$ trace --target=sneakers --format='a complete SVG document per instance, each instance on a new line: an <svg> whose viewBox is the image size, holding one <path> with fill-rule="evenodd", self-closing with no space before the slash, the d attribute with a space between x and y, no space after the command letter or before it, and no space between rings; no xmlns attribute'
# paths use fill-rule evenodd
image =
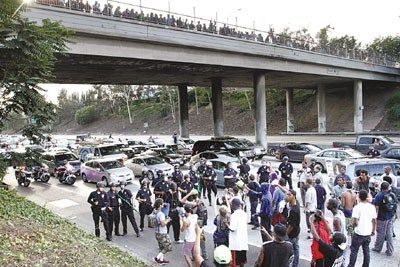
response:
<svg viewBox="0 0 400 267"><path fill-rule="evenodd" d="M140 233L139 232L137 233L136 234L137 237L141 237Z"/></svg>
<svg viewBox="0 0 400 267"><path fill-rule="evenodd" d="M142 228L140 228L140 232L143 232L144 229Z"/></svg>
<svg viewBox="0 0 400 267"><path fill-rule="evenodd" d="M181 244L185 242L182 240L178 240L174 242L177 244Z"/></svg>
<svg viewBox="0 0 400 267"><path fill-rule="evenodd" d="M161 265L165 265L169 263L169 261L165 260L160 261L162 260L160 260L156 257L153 258L153 259L156 263Z"/></svg>

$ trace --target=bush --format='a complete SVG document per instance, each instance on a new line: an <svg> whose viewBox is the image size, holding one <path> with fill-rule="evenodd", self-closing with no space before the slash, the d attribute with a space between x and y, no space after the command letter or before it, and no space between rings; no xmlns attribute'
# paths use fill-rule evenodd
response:
<svg viewBox="0 0 400 267"><path fill-rule="evenodd" d="M78 124L83 125L90 123L97 120L99 117L98 111L95 105L91 105L82 108L76 111L75 116L75 120Z"/></svg>

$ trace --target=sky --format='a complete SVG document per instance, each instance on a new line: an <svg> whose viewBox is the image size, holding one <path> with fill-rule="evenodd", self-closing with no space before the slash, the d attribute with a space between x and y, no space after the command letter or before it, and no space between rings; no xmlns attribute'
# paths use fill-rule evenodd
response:
<svg viewBox="0 0 400 267"><path fill-rule="evenodd" d="M118 0L118 2L109 0L114 8L122 3L137 5L141 2L142 6L165 10L170 8L171 12L193 15L195 9L196 16L208 19L215 19L216 15L219 21L235 24L236 16L238 21L238 25L253 28L264 30L268 30L271 24L277 33L287 26L294 31L303 28L308 28L313 37L322 28L329 24L334 27L331 36L353 35L363 43L368 43L379 37L390 35L400 35L400 0L337 0L333 1L315 0L276 0L272 1L268 0L171 0ZM47 98L55 103L58 92L65 87L70 92L86 90L91 87L87 85L62 85L48 84L41 86L48 90ZM102 6L107 0L97 0Z"/></svg>

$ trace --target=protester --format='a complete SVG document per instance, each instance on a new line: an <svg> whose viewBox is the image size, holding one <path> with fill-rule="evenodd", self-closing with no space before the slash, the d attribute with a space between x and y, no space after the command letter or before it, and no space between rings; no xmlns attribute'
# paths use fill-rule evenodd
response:
<svg viewBox="0 0 400 267"><path fill-rule="evenodd" d="M397 186L397 177L393 174L392 169L390 166L385 166L384 169L384 173L381 177L382 180L385 180L383 179L385 176L389 176L390 177L392 182L390 183L389 183L392 187L396 188Z"/></svg>
<svg viewBox="0 0 400 267"><path fill-rule="evenodd" d="M310 175L312 175L312 170L308 167L306 162L304 161L303 160L301 169L297 171L298 181L298 187L300 190L302 205L305 206L305 195L307 188L305 182L306 182L306 178Z"/></svg>
<svg viewBox="0 0 400 267"><path fill-rule="evenodd" d="M318 267L324 267L324 262L325 256L320 248L321 239L325 244L331 245L330 238L330 234L331 230L328 223L325 219L323 215L322 211L318 210L316 212L310 215L308 219L308 223L310 226L311 239L312 237L313 239L311 246L312 258L311 266ZM319 238L315 238L315 234L316 232ZM312 234L312 226L314 232Z"/></svg>
<svg viewBox="0 0 400 267"><path fill-rule="evenodd" d="M232 215L231 214L231 219L229 227L230 231L229 238L229 249L231 250L232 256L233 266L238 266L243 267L247 262L248 239L247 226L247 214L243 211L242 206L243 204L240 199L234 199L231 204L234 211Z"/></svg>
<svg viewBox="0 0 400 267"><path fill-rule="evenodd" d="M319 178L314 179L315 183L314 187L316 191L317 197L317 209L321 210L323 212L325 211L325 207L326 197L327 194L325 189L321 184L321 179Z"/></svg>
<svg viewBox="0 0 400 267"><path fill-rule="evenodd" d="M331 211L333 215L333 217L332 228L334 232L339 232L347 236L346 221L346 220L345 216L341 210L339 210L339 201L336 199L330 199L327 204L327 209Z"/></svg>
<svg viewBox="0 0 400 267"><path fill-rule="evenodd" d="M273 194L272 199L272 214L271 223L274 227L275 224L282 223L285 221L284 216L280 210L280 206L281 202L285 200L285 192L283 188L285 185L285 181L282 177L278 182L279 186L280 187L276 188Z"/></svg>
<svg viewBox="0 0 400 267"><path fill-rule="evenodd" d="M197 225L198 215L192 213L192 205L190 204L185 204L184 209L185 212L182 221L181 231L183 232L184 236L184 241L183 250L182 248L183 255L188 266L190 267L192 266L192 262L191 258L196 239L196 234L195 230Z"/></svg>
<svg viewBox="0 0 400 267"><path fill-rule="evenodd" d="M259 223L256 215L257 211L257 208L259 203L259 199L258 194L249 194L250 208L250 214L251 212L250 220L249 224L251 224L255 227L259 227ZM261 192L261 189L259 184L256 180L254 175L252 173L249 177L250 181L247 186L248 189L252 191L257 193Z"/></svg>
<svg viewBox="0 0 400 267"><path fill-rule="evenodd" d="M226 206L222 206L219 208L219 212L217 216L215 217L214 221L214 225L216 225L216 229L213 234L214 247L217 247L221 245L229 246L229 234L230 214L228 209Z"/></svg>
<svg viewBox="0 0 400 267"><path fill-rule="evenodd" d="M288 190L286 192L285 201L288 203L288 207L286 208L287 220L286 218L287 224L287 234L290 241L293 247L293 253L294 257L293 258L292 267L298 267L300 251L299 250L299 235L301 230L300 225L301 217L299 204L296 198L296 191L292 190Z"/></svg>
<svg viewBox="0 0 400 267"><path fill-rule="evenodd" d="M313 179L309 176L306 180L307 191L305 197L305 204L304 211L306 215L306 222L308 230L309 234L310 232L310 227L309 218L317 209L317 196L316 191L313 185ZM310 240L312 237L310 234L308 237Z"/></svg>
<svg viewBox="0 0 400 267"><path fill-rule="evenodd" d="M156 224L155 229L155 236L158 243L159 249L160 251L156 257L154 257L154 261L159 264L166 264L170 262L165 258L165 257L168 252L172 251L172 247L171 243L170 238L167 232L167 225L171 220L170 218L166 218L165 214L161 211L162 206L163 208L164 203L163 199L159 198L157 198L154 203L155 215Z"/></svg>
<svg viewBox="0 0 400 267"><path fill-rule="evenodd" d="M170 190L168 193L168 201L170 209L169 208L169 213L168 217L171 218L170 222L167 224L168 234L170 230L171 225L172 226L174 234L174 239L175 243L180 244L184 242L183 240L180 240L180 231L181 227L180 222L180 218L178 209L181 205L179 194L176 183L172 182L170 184Z"/></svg>
<svg viewBox="0 0 400 267"><path fill-rule="evenodd" d="M334 186L338 185L337 184L338 179L341 178L343 179L345 183L350 182L351 182L351 181L350 177L346 174L346 169L345 167L341 167L340 169L340 173L336 176L334 182Z"/></svg>
<svg viewBox="0 0 400 267"><path fill-rule="evenodd" d="M316 165L314 168L314 171L313 178L315 182L318 178L321 181L323 181L322 172L321 166L320 165Z"/></svg>
<svg viewBox="0 0 400 267"><path fill-rule="evenodd" d="M333 187L332 192L333 190L333 197L339 199L340 199L342 194L346 191L346 184L343 178L342 177L338 177L337 180L337 184Z"/></svg>
<svg viewBox="0 0 400 267"><path fill-rule="evenodd" d="M272 205L272 197L269 190L270 184L265 182L261 184L260 189L261 192L257 192L250 190L248 192L249 196L258 196L260 199L260 210L258 214L257 214L260 219L260 225L266 229L270 234L271 232L271 227ZM252 229L252 230L256 230L258 227L258 225L254 225ZM263 242L265 242L266 241L265 236L262 236Z"/></svg>

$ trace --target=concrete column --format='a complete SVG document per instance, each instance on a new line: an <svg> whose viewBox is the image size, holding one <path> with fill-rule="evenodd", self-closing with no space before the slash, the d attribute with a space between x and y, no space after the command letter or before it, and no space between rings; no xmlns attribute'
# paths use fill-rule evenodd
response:
<svg viewBox="0 0 400 267"><path fill-rule="evenodd" d="M212 107L213 111L214 131L214 136L216 137L220 137L224 136L223 121L223 113L222 92L222 81L220 78L216 78L212 80Z"/></svg>
<svg viewBox="0 0 400 267"><path fill-rule="evenodd" d="M321 134L325 134L326 132L326 100L325 85L321 84L318 85L317 98L318 120L318 133Z"/></svg>
<svg viewBox="0 0 400 267"><path fill-rule="evenodd" d="M293 95L293 89L286 89L286 99L287 123L287 133L294 133L294 114Z"/></svg>
<svg viewBox="0 0 400 267"><path fill-rule="evenodd" d="M362 82L361 80L358 80L354 82L354 132L358 134L359 133L363 133L363 109L364 109L363 105Z"/></svg>
<svg viewBox="0 0 400 267"><path fill-rule="evenodd" d="M255 112L255 133L256 145L266 148L267 146L266 136L267 134L266 111L266 96L265 77L265 73L255 73L253 79L254 94Z"/></svg>
<svg viewBox="0 0 400 267"><path fill-rule="evenodd" d="M180 136L184 138L188 138L189 136L189 114L188 109L189 111L188 104L188 96L187 85L180 85L178 86L179 100L179 126Z"/></svg>

